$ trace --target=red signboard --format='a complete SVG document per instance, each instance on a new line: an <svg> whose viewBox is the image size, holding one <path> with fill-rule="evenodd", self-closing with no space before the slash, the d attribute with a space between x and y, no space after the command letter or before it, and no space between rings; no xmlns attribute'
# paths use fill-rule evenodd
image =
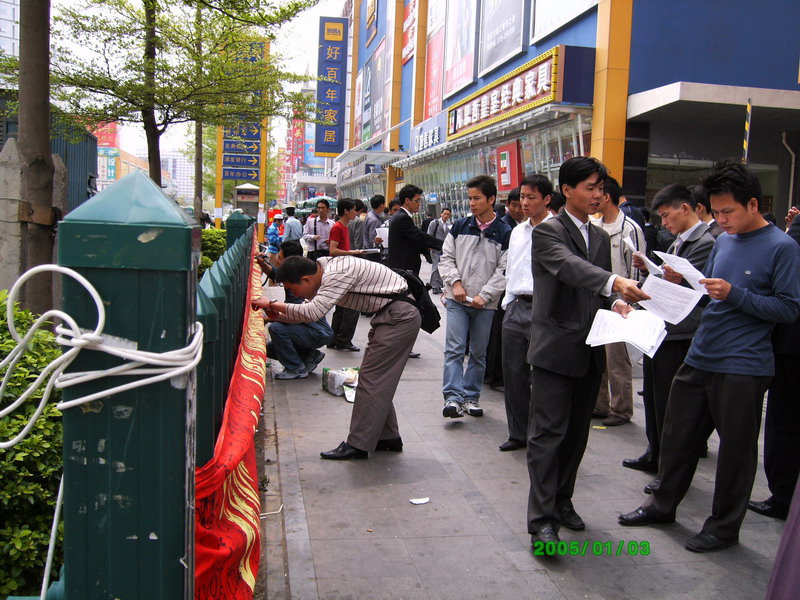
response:
<svg viewBox="0 0 800 600"><path fill-rule="evenodd" d="M425 95L424 118L425 120L432 117L442 110L442 77L445 31L443 27L430 39L427 45L425 76Z"/></svg>
<svg viewBox="0 0 800 600"><path fill-rule="evenodd" d="M497 178L497 185L498 191L507 192L518 186L518 183L521 179L522 168L519 149L519 139L505 145L497 147L496 152Z"/></svg>
<svg viewBox="0 0 800 600"><path fill-rule="evenodd" d="M417 36L417 0L409 0L404 9L403 33L402 60L402 64L406 64L414 55Z"/></svg>
<svg viewBox="0 0 800 600"><path fill-rule="evenodd" d="M118 123L113 121L112 122L102 123L94 130L91 132L96 136L98 147L106 147L117 148L119 147L118 138Z"/></svg>

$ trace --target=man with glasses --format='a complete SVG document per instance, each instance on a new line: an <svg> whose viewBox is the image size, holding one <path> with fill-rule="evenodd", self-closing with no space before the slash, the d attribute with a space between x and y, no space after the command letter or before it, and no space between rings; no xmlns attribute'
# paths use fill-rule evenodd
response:
<svg viewBox="0 0 800 600"><path fill-rule="evenodd" d="M325 256L329 256L329 241L330 233L333 221L328 219L330 205L327 199L324 198L317 201L317 215L315 218L309 217L304 227L303 238L306 241L308 249L308 257L313 260Z"/></svg>

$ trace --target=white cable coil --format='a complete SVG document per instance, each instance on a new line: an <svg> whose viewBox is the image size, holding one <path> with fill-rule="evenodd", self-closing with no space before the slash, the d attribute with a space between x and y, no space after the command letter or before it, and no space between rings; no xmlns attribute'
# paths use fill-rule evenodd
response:
<svg viewBox="0 0 800 600"><path fill-rule="evenodd" d="M71 348L47 366L37 378L19 398L0 412L0 419L14 411L38 390L44 380L50 376L36 411L30 420L18 435L9 441L0 441L0 449L10 448L25 438L45 408L54 387L64 388L111 376L148 376L143 378L65 402L58 403L57 408L63 411L101 398L179 376L192 371L202 359L203 328L201 323L196 322L191 342L184 348L158 353L122 348L105 343L102 331L105 325L105 311L102 300L94 287L80 274L68 268L55 265L42 265L29 270L19 278L9 292L6 316L9 330L17 345L0 364L0 370L7 369L0 387L0 397L4 397L6 388L15 367L24 354L32 337L43 324L55 318L62 320L64 324L56 326L56 342ZM68 314L59 310L49 310L38 318L24 337L20 337L13 320L15 303L20 289L26 280L37 274L47 270L70 276L81 284L93 298L98 312L97 325L92 332L81 331L74 319ZM63 373L83 348L100 351L132 362L108 369L67 374Z"/></svg>

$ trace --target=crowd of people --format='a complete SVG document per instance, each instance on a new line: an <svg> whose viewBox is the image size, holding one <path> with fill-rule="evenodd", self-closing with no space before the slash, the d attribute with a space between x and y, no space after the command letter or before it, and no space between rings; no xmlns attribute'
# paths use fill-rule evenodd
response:
<svg viewBox="0 0 800 600"><path fill-rule="evenodd" d="M501 210L495 179L481 174L466 183L471 215L453 221L448 208L416 225L424 190L406 184L387 208L385 197L374 196L367 207L361 200L338 199L338 222L329 217L329 202L323 198L296 238L286 239L292 217L288 208L283 240L268 233L269 251L258 259L269 279L284 285L286 302L255 298L252 306L265 310L271 342L267 353L285 367L276 379L305 378L325 358L319 347L358 352L351 339L360 315L371 316L348 438L321 458L333 460L365 459L374 451L402 452L403 445L392 400L407 360L420 355L413 350L422 318L402 272L419 273L423 257L432 264L431 292L441 294L446 313L441 415L447 419L483 416L479 397L485 381L504 392L508 431L498 450L505 452L526 449L530 482L527 523L532 543L558 542L560 527L581 531L587 525L571 502L593 417L607 426L624 426L633 417L632 359L624 342L593 347L585 343L597 310L606 308L626 317L648 298L641 285L649 277L660 277L673 284L690 286L683 276L665 264L653 273L657 250L680 257L703 273L704 298L678 324L666 324L666 336L654 355L643 357L643 397L647 447L640 456L623 460L621 467L653 473L655 478L644 490L649 496L641 506L618 517L623 526L642 526L673 522L713 430L719 435L716 482L710 517L685 547L694 552L718 551L736 543L746 510L785 520L800 470L798 371L793 364L800 347L800 222L790 210L786 233L762 216L760 181L747 166L736 160L719 161L698 186L667 185L653 197L650 211L627 202L621 187L596 158L574 157L560 165L557 186L543 175L524 176ZM756 472L762 407L766 396L765 467L771 498L749 499ZM325 316L335 308L331 328ZM652 211L664 227L653 225ZM300 236L308 249L304 258Z"/></svg>

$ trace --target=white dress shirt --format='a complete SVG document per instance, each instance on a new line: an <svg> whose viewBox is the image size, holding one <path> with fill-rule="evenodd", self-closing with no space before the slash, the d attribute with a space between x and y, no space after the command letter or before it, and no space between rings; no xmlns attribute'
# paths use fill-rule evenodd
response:
<svg viewBox="0 0 800 600"><path fill-rule="evenodd" d="M565 206L564 211L574 223L581 233L584 239L586 245L587 253L589 248L589 222L584 222L570 213L568 209ZM618 276L616 274L612 274L605 285L600 294L605 297L610 297L613 290L613 284Z"/></svg>
<svg viewBox="0 0 800 600"><path fill-rule="evenodd" d="M535 226L527 219L512 229L507 257L506 274L507 283L505 296L502 303L503 310L513 302L518 295L532 295L534 285L531 262L532 233ZM548 211L542 222L552 219L553 215Z"/></svg>

